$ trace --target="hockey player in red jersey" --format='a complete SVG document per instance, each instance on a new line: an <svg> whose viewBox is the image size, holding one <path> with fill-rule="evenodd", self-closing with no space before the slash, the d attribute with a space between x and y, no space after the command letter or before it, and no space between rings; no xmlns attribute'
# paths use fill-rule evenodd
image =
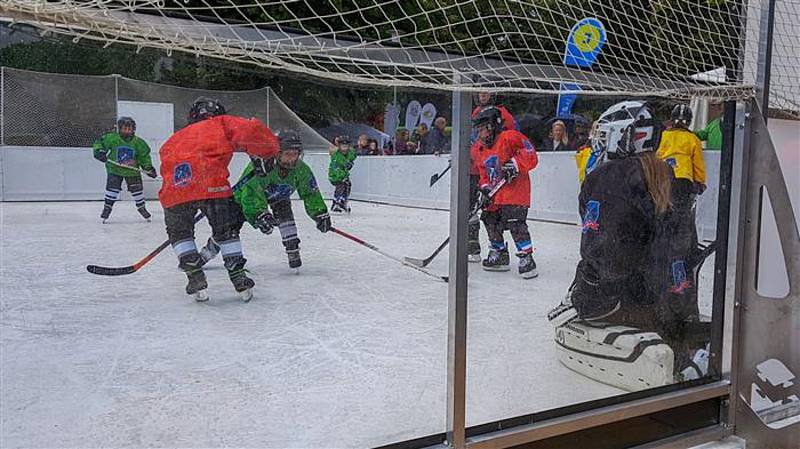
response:
<svg viewBox="0 0 800 449"><path fill-rule="evenodd" d="M518 130L516 122L514 118L506 108L500 105L496 105L496 95L489 92L480 92L478 95L478 105L472 112L471 118L474 120L482 109L489 106L494 106L500 111L503 121L503 130ZM481 259L481 249L479 241L479 236L480 226L479 221L475 220L470 222L468 233L468 260L471 262L479 262ZM479 173L473 160L469 170L470 182L470 202L473 208L478 199L479 185ZM471 139L470 143L473 144L478 140L477 132L475 129L471 135Z"/></svg>
<svg viewBox="0 0 800 449"><path fill-rule="evenodd" d="M189 125L171 136L159 150L163 184L158 196L164 209L166 227L169 240L179 260L179 266L188 276L187 294L194 295L197 301L208 300L206 292L207 284L200 257L194 239L194 217L200 211L207 216L212 229L212 237L219 244L230 280L245 302L251 300L254 281L248 277L244 268L246 260L243 256L238 229L240 210L233 198L229 177L228 165L235 151L243 151L250 155L257 175L263 175L270 170L279 149L278 140L268 127L256 119L247 119L225 114L225 108L215 100L202 98L195 101L189 112Z"/></svg>
<svg viewBox="0 0 800 449"><path fill-rule="evenodd" d="M473 127L477 129L478 138L471 148L471 155L480 175L480 195L479 204L483 211L481 218L487 230L491 246L488 257L482 261L483 269L491 271L509 271L509 253L503 234L506 229L510 232L515 243L519 260L519 274L524 278L532 278L538 275L535 262L532 256L533 248L526 220L529 207L531 190L529 174L538 164L537 153L532 143L522 134L513 130L503 130L503 118L500 110L492 105L480 110L473 120ZM507 183L490 199L488 192L504 178Z"/></svg>

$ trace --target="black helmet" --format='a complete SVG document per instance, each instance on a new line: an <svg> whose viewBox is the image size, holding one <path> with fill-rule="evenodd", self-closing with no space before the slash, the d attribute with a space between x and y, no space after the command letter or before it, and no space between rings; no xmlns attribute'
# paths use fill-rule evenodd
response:
<svg viewBox="0 0 800 449"><path fill-rule="evenodd" d="M226 111L223 105L217 100L204 97L196 99L190 109L188 118L190 124L198 122L214 116L224 115Z"/></svg>
<svg viewBox="0 0 800 449"><path fill-rule="evenodd" d="M335 141L336 141L338 145L345 144L350 144L351 140L349 135L341 135L337 137L336 137Z"/></svg>
<svg viewBox="0 0 800 449"><path fill-rule="evenodd" d="M492 147L497 136L503 130L503 121L501 112L496 106L488 106L481 109L473 119L473 128L480 128L490 124L492 133L488 138L482 141L485 146Z"/></svg>
<svg viewBox="0 0 800 449"><path fill-rule="evenodd" d="M298 158L294 161L290 163L285 163L280 155L277 159L279 165L284 168L290 169L294 168L303 156L303 151L302 142L299 134L296 131L290 130L280 132L278 136L280 152L282 152L294 150L298 152Z"/></svg>
<svg viewBox="0 0 800 449"><path fill-rule="evenodd" d="M673 109L671 113L671 119L674 126L679 126L684 128L688 128L692 120L693 116L692 110L688 105L684 104L677 104Z"/></svg>
<svg viewBox="0 0 800 449"><path fill-rule="evenodd" d="M134 134L136 130L136 123L133 118L126 116L122 116L124 117L119 117L116 123L117 128L117 132L121 134L122 127L129 126L132 130L132 134Z"/></svg>

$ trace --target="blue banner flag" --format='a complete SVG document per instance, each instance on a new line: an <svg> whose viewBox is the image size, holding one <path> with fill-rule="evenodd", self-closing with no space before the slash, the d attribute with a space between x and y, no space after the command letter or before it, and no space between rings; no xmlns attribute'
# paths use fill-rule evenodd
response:
<svg viewBox="0 0 800 449"><path fill-rule="evenodd" d="M595 18L584 18L576 23L572 28L567 40L564 58L564 65L569 66L582 67L587 68L593 65L606 41L606 33L602 22ZM561 91L573 91L569 93L563 93L559 94L556 114L560 117L569 116L578 94L574 92L581 90L579 85L572 83L563 83L559 86Z"/></svg>

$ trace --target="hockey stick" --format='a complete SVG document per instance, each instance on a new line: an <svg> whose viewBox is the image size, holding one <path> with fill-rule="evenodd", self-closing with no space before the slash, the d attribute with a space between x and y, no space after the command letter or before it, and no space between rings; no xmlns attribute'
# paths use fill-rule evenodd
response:
<svg viewBox="0 0 800 449"><path fill-rule="evenodd" d="M450 170L452 165L452 161L449 161L448 165L441 173L437 173L431 176L430 180L430 184L429 187L432 187L439 179Z"/></svg>
<svg viewBox="0 0 800 449"><path fill-rule="evenodd" d="M424 259L420 259L408 257L404 257L404 261L409 264L419 267L426 267L448 244L450 239L449 235L430 256ZM492 198L506 182L503 178L489 193L489 197ZM476 204L471 211L468 221L470 221L477 219L476 215L479 209Z"/></svg>
<svg viewBox="0 0 800 449"><path fill-rule="evenodd" d="M93 274L108 276L115 276L131 274L137 271L170 245L169 239L167 239L149 254L137 262L132 265L121 267L106 267L95 265L87 265L86 270ZM255 172L251 172L234 185L232 191L237 191L255 175ZM201 212L193 218L195 224L204 218L205 214Z"/></svg>
<svg viewBox="0 0 800 449"><path fill-rule="evenodd" d="M118 163L111 160L107 160L106 162L117 167L136 170L142 173L147 173L140 167L138 167L130 166ZM157 177L155 178L152 179L161 179Z"/></svg>
<svg viewBox="0 0 800 449"><path fill-rule="evenodd" d="M406 262L402 259L384 252L375 246L366 242L359 238L331 226L331 231L343 237L355 242L388 258L419 271L429 276L448 283L449 277L447 276L442 276L431 272L425 269Z"/></svg>

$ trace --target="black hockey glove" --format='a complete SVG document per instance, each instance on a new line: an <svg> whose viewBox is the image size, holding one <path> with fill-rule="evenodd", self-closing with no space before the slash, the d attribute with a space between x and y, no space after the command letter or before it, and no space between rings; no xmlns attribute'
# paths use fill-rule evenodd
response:
<svg viewBox="0 0 800 449"><path fill-rule="evenodd" d="M274 158L270 158L266 159L255 156L250 157L254 167L254 171L256 176L263 177L267 175L274 167Z"/></svg>
<svg viewBox="0 0 800 449"><path fill-rule="evenodd" d="M502 169L503 175L507 182L512 182L519 174L519 170L514 160L512 158L503 164Z"/></svg>
<svg viewBox="0 0 800 449"><path fill-rule="evenodd" d="M329 214L326 212L318 215L314 218L317 228L320 232L325 233L331 230L332 225L331 220Z"/></svg>
<svg viewBox="0 0 800 449"><path fill-rule="evenodd" d="M485 187L481 187L478 193L478 199L476 205L476 210L483 209L492 203L492 199L490 195L491 189L487 186L483 186Z"/></svg>
<svg viewBox="0 0 800 449"><path fill-rule="evenodd" d="M261 232L266 235L272 234L274 226L277 224L277 221L273 215L270 212L266 211L258 215L255 219L254 223L256 228Z"/></svg>
<svg viewBox="0 0 800 449"><path fill-rule="evenodd" d="M107 161L108 157L108 152L95 152L94 154L94 158L101 162L105 163Z"/></svg>
<svg viewBox="0 0 800 449"><path fill-rule="evenodd" d="M702 195L705 191L707 187L706 184L698 182L694 182L693 187L694 193L697 195Z"/></svg>
<svg viewBox="0 0 800 449"><path fill-rule="evenodd" d="M157 178L157 173L154 167L151 166L146 169L143 170L143 171L148 177L153 178Z"/></svg>
<svg viewBox="0 0 800 449"><path fill-rule="evenodd" d="M354 165L355 164L351 161L348 161L345 165L345 166L348 171L352 169Z"/></svg>

